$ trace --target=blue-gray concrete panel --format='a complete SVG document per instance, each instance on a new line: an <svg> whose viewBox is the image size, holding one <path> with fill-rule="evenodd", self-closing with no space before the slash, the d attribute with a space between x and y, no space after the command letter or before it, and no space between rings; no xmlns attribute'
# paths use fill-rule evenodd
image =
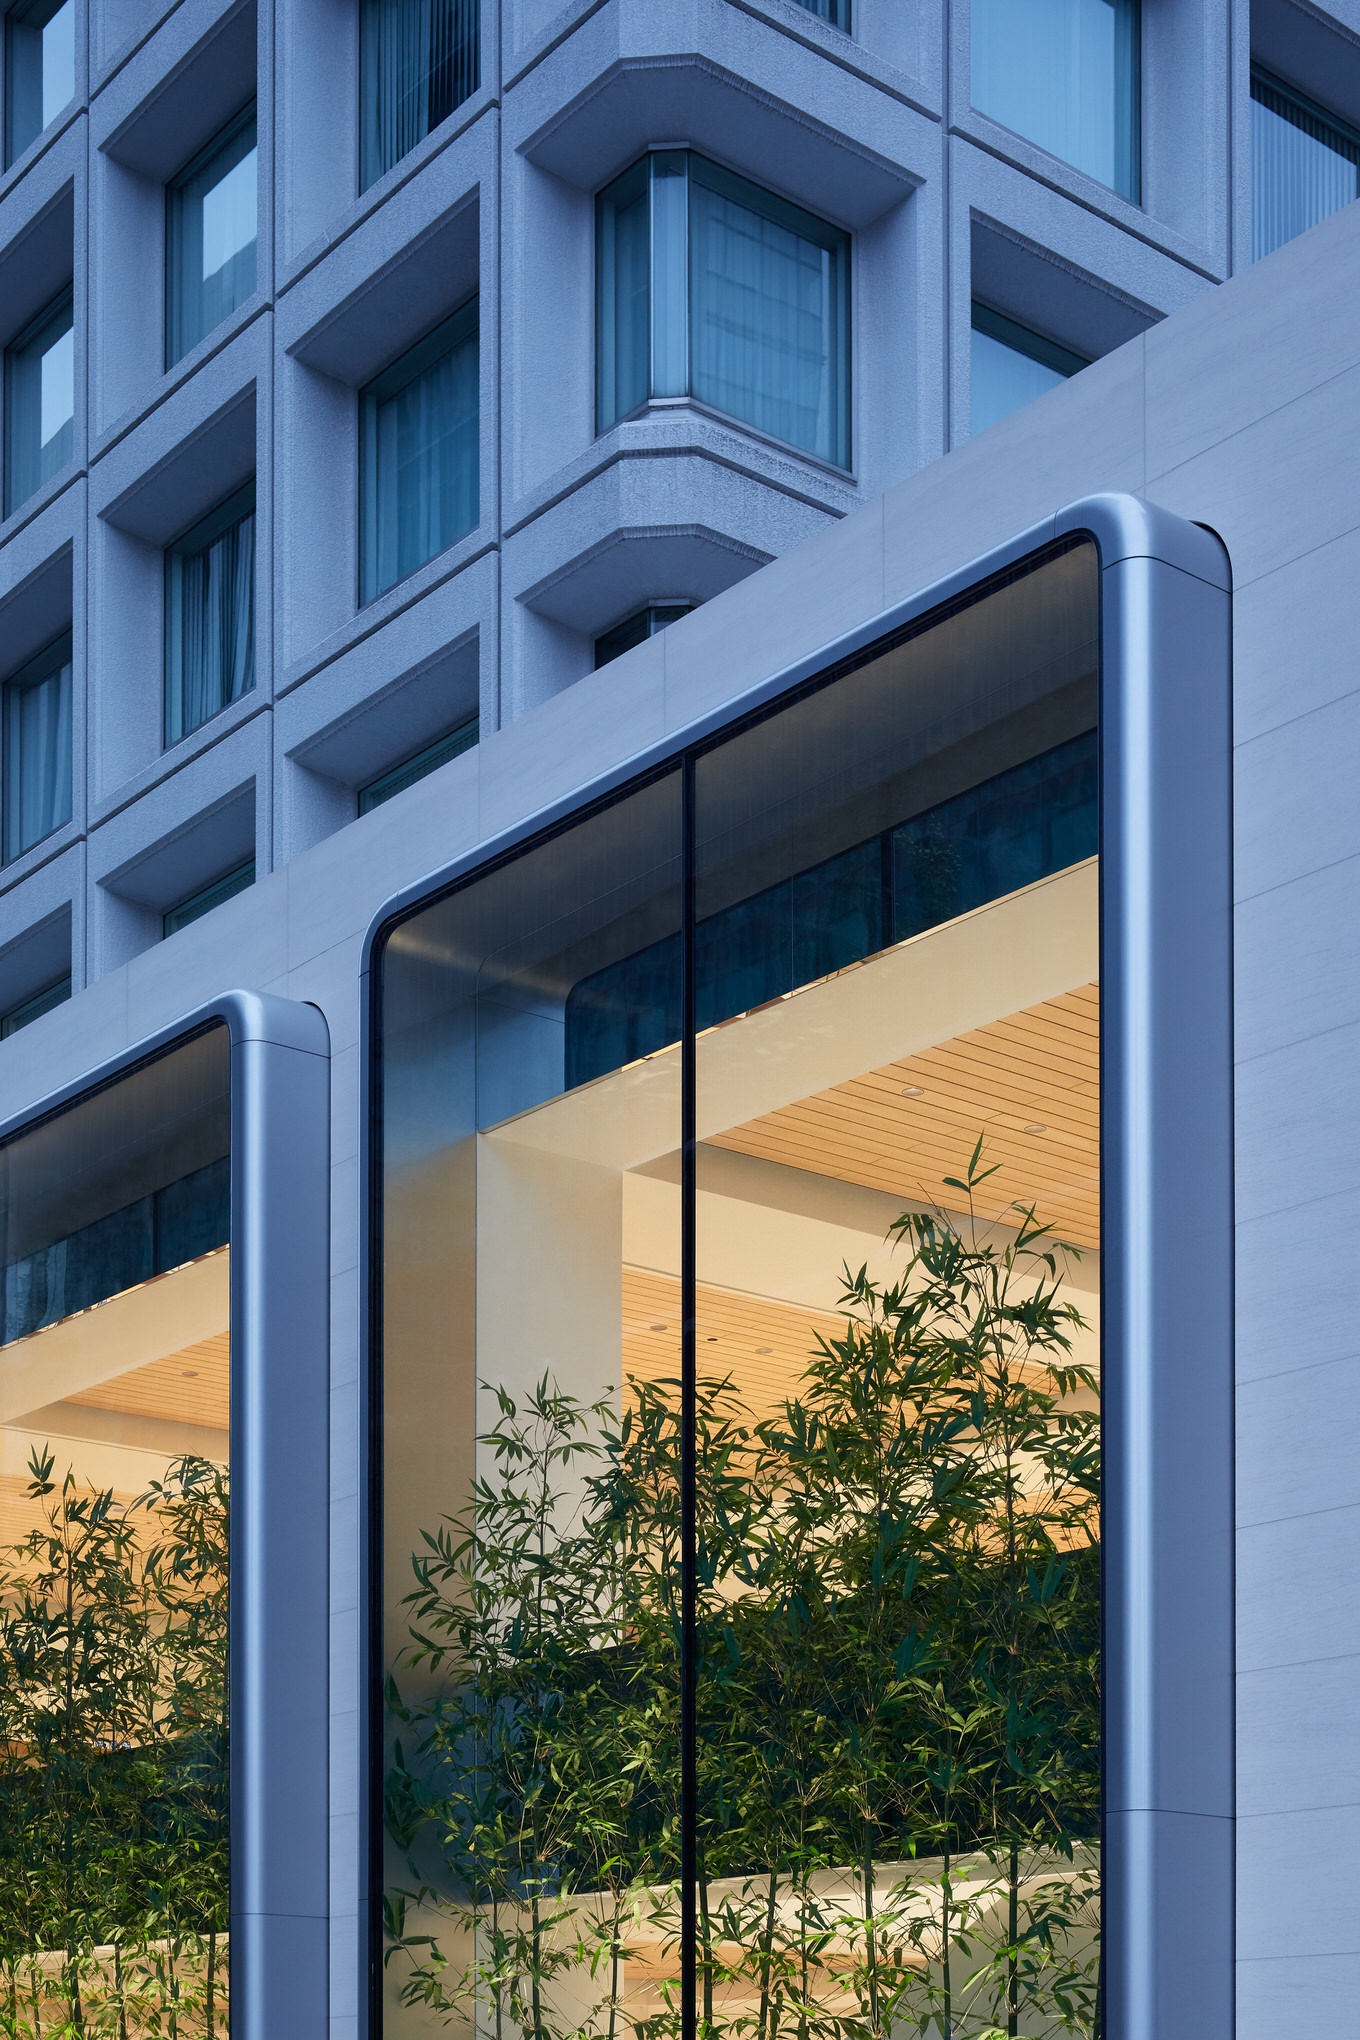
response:
<svg viewBox="0 0 1360 2040"><path fill-rule="evenodd" d="M1239 1674L1322 1660L1340 1654L1350 1654L1360 1620L1360 1508L1352 1507L1305 1514L1241 1528L1237 1536L1237 1666Z"/></svg>
<svg viewBox="0 0 1360 2040"><path fill-rule="evenodd" d="M1343 1649L1330 1658L1241 1673L1238 1684L1238 1817L1245 1822L1250 1816L1360 1805L1360 1740L1355 1735L1355 1695L1360 1682L1360 1657L1344 1650L1346 1639L1337 1638ZM1295 1413L1307 1418L1306 1430L1316 1438L1329 1423L1328 1409L1311 1405Z"/></svg>
<svg viewBox="0 0 1360 2040"><path fill-rule="evenodd" d="M1239 1383L1286 1375L1340 1358L1360 1361L1360 1321L1356 1318L1354 1270L1360 1263L1360 1192L1347 1191L1295 1205L1284 1222L1274 1211L1254 1220L1239 1218L1237 1284L1237 1376ZM1251 1000L1238 993L1237 1010L1264 1001L1254 985ZM1299 1251L1298 1241L1308 1242L1307 1251Z"/></svg>

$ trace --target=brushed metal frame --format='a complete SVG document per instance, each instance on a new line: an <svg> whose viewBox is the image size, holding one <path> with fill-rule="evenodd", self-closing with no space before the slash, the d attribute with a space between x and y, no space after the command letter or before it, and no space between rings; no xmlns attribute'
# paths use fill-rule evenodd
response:
<svg viewBox="0 0 1360 2040"><path fill-rule="evenodd" d="M231 1788L231 2020L237 2040L324 2040L328 2030L329 1168L329 1034L319 1009L274 996L233 991L193 1011L0 1124L0 1145L216 1022L228 1029L231 1079L231 1426L232 1476L230 1622Z"/></svg>
<svg viewBox="0 0 1360 2040"><path fill-rule="evenodd" d="M1234 2022L1233 1170L1231 887L1231 573L1225 550L1215 535L1130 495L1103 494L1080 500L832 642L393 897L369 925L362 958L362 1186L363 1486L369 1510L361 1600L365 1665L371 1668L378 1450L372 1283L377 947L405 915L788 693L1063 537L1087 536L1098 549L1101 592L1102 1365L1104 1370L1105 2032L1108 2040L1231 2040ZM365 1789L360 1998L376 2040L370 1888L377 1814ZM371 1768L373 1681L367 1676L361 1749Z"/></svg>

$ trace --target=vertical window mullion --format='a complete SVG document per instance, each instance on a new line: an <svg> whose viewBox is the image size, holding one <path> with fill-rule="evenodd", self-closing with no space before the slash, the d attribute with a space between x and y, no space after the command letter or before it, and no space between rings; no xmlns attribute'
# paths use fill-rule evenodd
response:
<svg viewBox="0 0 1360 2040"><path fill-rule="evenodd" d="M682 767L681 1053L681 1495L680 1783L681 1843L680 1942L681 1976L680 2040L692 2040L697 2030L696 1982L697 1830L698 1826L697 1727L697 1536L696 1503L697 1383L697 1132L695 856L696 787L695 760L691 753Z"/></svg>
<svg viewBox="0 0 1360 2040"><path fill-rule="evenodd" d="M689 273L689 158L680 152L654 153L649 162L650 221L650 393L651 397L680 397L690 392L689 350L690 306Z"/></svg>

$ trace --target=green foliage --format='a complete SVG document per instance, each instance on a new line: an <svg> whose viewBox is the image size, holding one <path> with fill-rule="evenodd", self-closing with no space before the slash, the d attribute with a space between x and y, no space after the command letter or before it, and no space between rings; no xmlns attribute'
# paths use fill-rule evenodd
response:
<svg viewBox="0 0 1360 2040"><path fill-rule="evenodd" d="M1079 1315L1060 1295L1063 1248L1022 1209L1003 1234L971 1217L983 1171L980 1142L964 1179L950 1181L970 1215L906 1213L891 1230L901 1258L891 1284L845 1270L842 1336L820 1343L778 1420L753 1424L728 1381L701 1382L698 1411L699 1990L703 2033L732 2040L872 2040L913 2031L947 2040L1095 2032L1099 1771L1098 1385L1070 1356ZM388 1835L404 1869L389 1877L387 1962L405 2002L528 2040L659 2039L678 2029L678 1638L680 1425L677 1384L630 1381L625 1405L579 1402L546 1377L519 1405L501 1388L474 1495L415 1555L409 1646L389 1685Z"/></svg>
<svg viewBox="0 0 1360 2040"><path fill-rule="evenodd" d="M228 1914L227 1577L228 1495L226 1472L202 1459L184 1457L131 1506L80 1485L71 1469L56 1479L53 1453L32 1452L27 1493L41 1520L25 1539L0 1551L0 2034L24 2040L80 2034L211 2036L226 2030L226 1936Z"/></svg>

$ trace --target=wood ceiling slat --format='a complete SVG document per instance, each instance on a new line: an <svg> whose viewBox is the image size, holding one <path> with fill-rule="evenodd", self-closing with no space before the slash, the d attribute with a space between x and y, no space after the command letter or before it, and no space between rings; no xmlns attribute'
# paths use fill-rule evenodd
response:
<svg viewBox="0 0 1360 2040"><path fill-rule="evenodd" d="M711 1138L713 1144L808 1171L847 1180L911 1200L923 1195L949 1201L941 1178L962 1173L979 1131L985 1135L984 1161L997 1166L978 1202L979 1213L993 1219L1021 1201L1079 1246L1099 1245L1099 987L1090 984L868 1073ZM920 1086L921 1097L903 1097L906 1086ZM1043 1125L1043 1134L1026 1134L1029 1124Z"/></svg>
<svg viewBox="0 0 1360 2040"><path fill-rule="evenodd" d="M229 1426L229 1333L225 1331L72 1395L66 1400L92 1407L152 1417L165 1417L226 1430Z"/></svg>

